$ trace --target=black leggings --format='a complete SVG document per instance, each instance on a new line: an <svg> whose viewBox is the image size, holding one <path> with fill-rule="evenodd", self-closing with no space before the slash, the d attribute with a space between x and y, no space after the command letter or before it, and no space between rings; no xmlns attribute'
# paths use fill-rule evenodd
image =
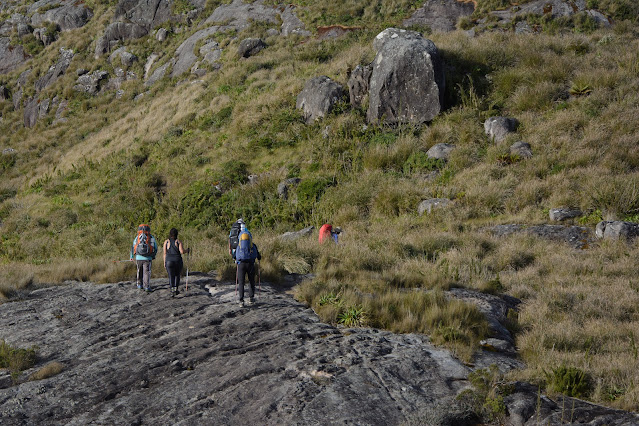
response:
<svg viewBox="0 0 639 426"><path fill-rule="evenodd" d="M166 261L166 268L169 278L169 283L171 287L178 287L180 282L180 274L183 267L183 262L181 259L177 261Z"/></svg>

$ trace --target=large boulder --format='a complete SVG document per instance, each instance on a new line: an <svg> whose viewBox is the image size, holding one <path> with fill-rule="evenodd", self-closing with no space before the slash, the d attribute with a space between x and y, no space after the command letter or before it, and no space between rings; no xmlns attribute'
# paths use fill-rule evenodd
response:
<svg viewBox="0 0 639 426"><path fill-rule="evenodd" d="M490 117L484 122L484 126L485 134L497 142L503 141L509 133L515 132L518 125L518 121L514 118L504 117L499 116L497 117Z"/></svg>
<svg viewBox="0 0 639 426"><path fill-rule="evenodd" d="M369 123L383 121L387 123L411 123L418 124L430 121L441 112L444 89L444 80L443 65L436 46L432 41L424 38L416 32L393 28L389 28L380 33L373 42L377 54L372 64L373 68L370 83L369 106L367 116Z"/></svg>
<svg viewBox="0 0 639 426"><path fill-rule="evenodd" d="M54 7L54 5L50 4L52 8L42 13L35 12L30 19L33 26L42 26L47 22L55 23L61 31L66 31L82 27L92 18L93 14L91 10L82 2L74 0L69 0L58 3L59 7Z"/></svg>
<svg viewBox="0 0 639 426"><path fill-rule="evenodd" d="M502 225L496 225L487 229L495 235L501 237L519 233L523 233L544 239L555 241L564 242L577 249L586 249L592 241L591 230L585 227L575 226L551 225L537 225L506 224Z"/></svg>
<svg viewBox="0 0 639 426"><path fill-rule="evenodd" d="M619 221L600 221L596 227L595 234L599 239L621 240L629 240L633 239L639 235L639 224L631 222Z"/></svg>
<svg viewBox="0 0 639 426"><path fill-rule="evenodd" d="M365 98L368 94L371 74L372 74L372 68L369 64L368 66L357 65L353 70L349 78L348 83L350 102L353 107L360 107L363 103Z"/></svg>
<svg viewBox="0 0 639 426"><path fill-rule="evenodd" d="M5 74L15 69L31 57L24 51L23 46L14 46L10 44L10 37L0 37L0 74Z"/></svg>
<svg viewBox="0 0 639 426"><path fill-rule="evenodd" d="M427 0L422 7L416 10L412 16L403 21L403 26L408 27L414 26L430 28L432 31L443 32L455 31L457 22L460 18L469 16L475 11L475 5L471 2L461 2L457 0Z"/></svg>
<svg viewBox="0 0 639 426"><path fill-rule="evenodd" d="M114 21L128 22L133 23L145 28L148 32L154 28L172 19L173 15L171 9L173 5L173 1L161 0L120 0L116 8L114 16Z"/></svg>
<svg viewBox="0 0 639 426"><path fill-rule="evenodd" d="M307 123L311 123L316 120L325 116L329 113L338 102L345 100L346 94L343 86L326 76L320 76L312 79L307 82L304 88L297 97L296 108L301 109L304 117Z"/></svg>

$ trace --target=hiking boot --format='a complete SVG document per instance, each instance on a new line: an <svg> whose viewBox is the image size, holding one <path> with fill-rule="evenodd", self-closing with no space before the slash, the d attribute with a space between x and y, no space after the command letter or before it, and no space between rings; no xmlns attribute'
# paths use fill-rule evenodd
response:
<svg viewBox="0 0 639 426"><path fill-rule="evenodd" d="M242 308L246 307L245 306L245 305L244 301L240 301L239 303L239 307Z"/></svg>
<svg viewBox="0 0 639 426"><path fill-rule="evenodd" d="M255 301L255 299L254 298L250 298L248 302L249 307L250 305L254 305Z"/></svg>
<svg viewBox="0 0 639 426"><path fill-rule="evenodd" d="M145 289L144 288L145 292L150 293L153 291L151 287L146 288Z"/></svg>
<svg viewBox="0 0 639 426"><path fill-rule="evenodd" d="M177 295L181 294L180 293L177 287L174 289L174 294Z"/></svg>
<svg viewBox="0 0 639 426"><path fill-rule="evenodd" d="M141 284L137 284L137 288L139 289L143 289L143 286Z"/></svg>

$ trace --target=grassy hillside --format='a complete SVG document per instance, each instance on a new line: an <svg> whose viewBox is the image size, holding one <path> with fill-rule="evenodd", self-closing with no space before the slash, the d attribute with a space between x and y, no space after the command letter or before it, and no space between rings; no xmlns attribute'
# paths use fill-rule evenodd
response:
<svg viewBox="0 0 639 426"><path fill-rule="evenodd" d="M513 377L546 384L550 390L565 391L565 368L586 373L577 395L625 409L639 410L638 368L639 290L636 280L637 244L603 242L581 250L523 235L499 239L484 231L485 226L508 223L547 224L549 208L574 205L587 213L575 223L592 227L601 219L639 220L639 42L634 1L589 0L588 4L616 19L612 30L597 29L583 16L557 22L540 19L541 34L515 35L508 29L483 32L473 39L460 32L430 35L447 63L447 109L427 126L366 126L365 111L344 105L322 121L306 126L294 104L307 79L324 74L345 85L350 69L373 60L372 40L384 27L399 25L421 2L394 0L329 2L299 0L298 13L309 29L328 24L359 26L359 30L332 41L267 35L265 26L257 23L241 33L216 36L223 49L223 68L197 80L191 77L162 80L139 100L133 98L147 90L140 80L125 83L121 100L111 91L92 97L71 91L78 68L114 70L106 59L93 60L93 41L113 17L114 3L93 1L95 17L83 28L62 34L24 67L0 78L10 88L24 69L33 68L30 84L55 62L60 47L72 48L77 53L67 73L43 94L69 99L68 122L54 124L49 117L28 130L9 100L1 103L0 149L13 148L16 152L0 155L0 292L10 298L27 286L81 280L108 282L133 279L133 267L113 260L126 259L137 224L150 222L154 234L162 241L174 226L193 251L190 270L213 271L232 278L234 270L226 249L229 225L240 216L246 219L263 254L262 278L276 283L287 273L314 273L316 278L299 287L297 297L311 304L325 321L428 333L466 360L488 329L475 308L447 300L440 291L457 286L522 298L521 311L512 315L517 344L528 367ZM276 238L281 233L329 221L345 229L338 247L318 247L315 238L285 244ZM499 144L484 136L483 121L494 114L516 117L521 123L517 133ZM151 37L126 44L140 59L160 49L168 55L196 29L196 22L161 45ZM269 47L250 59L238 60L235 52L241 39L261 36ZM452 198L454 207L423 216L416 215L419 201L433 197ZM444 142L457 145L448 164L426 160L424 153L434 144ZM277 197L277 184L289 176L303 179L287 201ZM508 147L518 139L531 143L534 155L526 160L510 155ZM480 1L476 19L508 2ZM142 60L130 69L143 76ZM256 184L247 183L249 173L260 176ZM165 274L158 261L153 275Z"/></svg>

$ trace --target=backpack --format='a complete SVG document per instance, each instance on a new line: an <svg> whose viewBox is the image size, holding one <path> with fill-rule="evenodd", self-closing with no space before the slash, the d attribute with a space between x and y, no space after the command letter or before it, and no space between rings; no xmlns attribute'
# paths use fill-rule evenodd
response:
<svg viewBox="0 0 639 426"><path fill-rule="evenodd" d="M157 253L152 243L152 238L150 234L150 227L145 224L141 224L138 228L138 232L133 252L134 254L146 257L150 257L155 258Z"/></svg>
<svg viewBox="0 0 639 426"><path fill-rule="evenodd" d="M253 249L252 236L248 231L245 231L240 234L238 240L238 244L235 253L235 257L237 261L245 261L252 260L253 253Z"/></svg>
<svg viewBox="0 0 639 426"><path fill-rule="evenodd" d="M236 222L232 225L229 237L229 243L232 250L234 250L237 248L239 240L239 236L241 231L241 224L238 222Z"/></svg>

